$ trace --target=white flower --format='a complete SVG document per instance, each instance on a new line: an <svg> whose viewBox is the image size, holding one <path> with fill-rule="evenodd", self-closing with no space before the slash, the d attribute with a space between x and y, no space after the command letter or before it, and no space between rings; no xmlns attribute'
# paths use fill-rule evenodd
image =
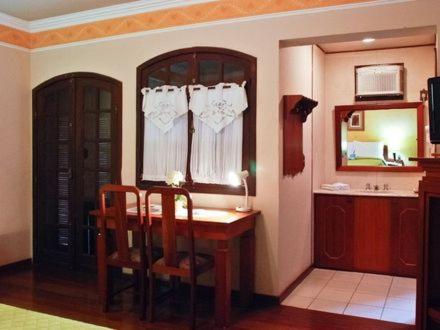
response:
<svg viewBox="0 0 440 330"><path fill-rule="evenodd" d="M166 179L165 181L167 185L172 186L180 186L180 182L183 182L184 178L183 174L179 171L172 171L167 174Z"/></svg>

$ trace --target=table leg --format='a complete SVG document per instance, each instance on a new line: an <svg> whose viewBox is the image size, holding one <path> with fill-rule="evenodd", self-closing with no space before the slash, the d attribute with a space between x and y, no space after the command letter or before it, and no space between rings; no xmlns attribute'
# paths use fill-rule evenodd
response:
<svg viewBox="0 0 440 330"><path fill-rule="evenodd" d="M217 241L217 247L215 253L215 322L217 327L224 327L228 326L230 322L231 306L231 268L230 243L229 241Z"/></svg>
<svg viewBox="0 0 440 330"><path fill-rule="evenodd" d="M252 229L242 234L240 238L240 303L242 307L249 307L252 303L254 293L255 281L255 231L256 230Z"/></svg>

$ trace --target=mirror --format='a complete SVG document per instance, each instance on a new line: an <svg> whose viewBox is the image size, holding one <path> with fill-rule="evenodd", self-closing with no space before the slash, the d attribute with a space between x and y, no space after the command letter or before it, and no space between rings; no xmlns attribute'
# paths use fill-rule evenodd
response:
<svg viewBox="0 0 440 330"><path fill-rule="evenodd" d="M424 157L424 105L420 102L406 102L408 103L366 104L335 106L336 159L337 170L342 171L420 171L417 162L409 161L410 157Z"/></svg>

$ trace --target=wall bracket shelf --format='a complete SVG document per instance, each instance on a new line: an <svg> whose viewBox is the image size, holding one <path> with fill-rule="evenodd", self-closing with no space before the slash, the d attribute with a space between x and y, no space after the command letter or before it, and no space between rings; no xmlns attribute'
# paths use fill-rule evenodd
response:
<svg viewBox="0 0 440 330"><path fill-rule="evenodd" d="M305 158L303 152L303 125L306 121L308 116L319 103L302 95L284 95L283 98L283 176L294 176L297 174L302 172L305 166Z"/></svg>

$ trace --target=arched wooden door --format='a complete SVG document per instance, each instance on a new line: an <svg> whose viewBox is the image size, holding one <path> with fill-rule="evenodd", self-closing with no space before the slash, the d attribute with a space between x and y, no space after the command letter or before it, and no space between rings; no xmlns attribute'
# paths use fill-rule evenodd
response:
<svg viewBox="0 0 440 330"><path fill-rule="evenodd" d="M95 267L95 250L96 228L95 220L88 216L89 211L98 207L97 198L99 186L108 183L119 183L121 179L121 135L122 85L119 81L102 75L91 73L70 73L53 78L38 86L33 91L33 165L34 247L34 261L38 264L52 264L66 266L74 269Z"/></svg>

